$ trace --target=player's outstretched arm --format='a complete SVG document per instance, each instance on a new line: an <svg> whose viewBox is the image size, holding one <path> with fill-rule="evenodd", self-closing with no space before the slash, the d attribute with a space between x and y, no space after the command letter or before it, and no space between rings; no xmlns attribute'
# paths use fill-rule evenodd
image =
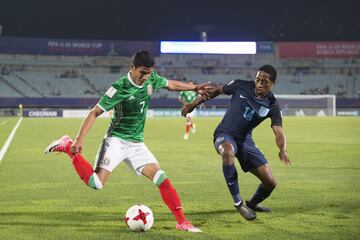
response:
<svg viewBox="0 0 360 240"><path fill-rule="evenodd" d="M199 105L206 101L216 97L216 96L220 95L223 91L223 86L221 85L212 85L212 88L210 88L206 90L204 90L200 96L195 99L192 103L184 105L182 108L181 115L185 117L186 117L186 114L191 112Z"/></svg>
<svg viewBox="0 0 360 240"><path fill-rule="evenodd" d="M288 156L287 151L286 144L286 140L282 127L274 125L272 128L275 135L275 140L277 145L279 149L279 153L278 155L281 161L286 165L292 164Z"/></svg>
<svg viewBox="0 0 360 240"><path fill-rule="evenodd" d="M86 135L91 128L95 121L97 117L101 115L103 112L103 111L100 107L96 105L88 114L87 116L82 123L77 136L71 147L71 151L73 154L81 152L83 147L83 142Z"/></svg>
<svg viewBox="0 0 360 240"><path fill-rule="evenodd" d="M167 89L170 91L195 91L201 94L205 91L209 89L212 89L213 87L210 83L196 84L191 83L187 83L176 80L168 80L168 84Z"/></svg>

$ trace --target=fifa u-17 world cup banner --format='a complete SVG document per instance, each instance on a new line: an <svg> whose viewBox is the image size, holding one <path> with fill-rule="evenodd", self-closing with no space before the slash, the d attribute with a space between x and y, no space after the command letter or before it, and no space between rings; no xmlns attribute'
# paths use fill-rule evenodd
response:
<svg viewBox="0 0 360 240"><path fill-rule="evenodd" d="M348 42L282 42L278 44L279 50L279 54L280 58L295 58L299 57L306 58L360 58L360 41L350 41Z"/></svg>
<svg viewBox="0 0 360 240"><path fill-rule="evenodd" d="M139 49L144 49L157 56L160 52L159 42L141 41L118 41L88 40L66 39L57 39L35 38L2 37L0 37L0 53L9 54L32 54L47 55L84 56L82 55L91 56L129 56Z"/></svg>

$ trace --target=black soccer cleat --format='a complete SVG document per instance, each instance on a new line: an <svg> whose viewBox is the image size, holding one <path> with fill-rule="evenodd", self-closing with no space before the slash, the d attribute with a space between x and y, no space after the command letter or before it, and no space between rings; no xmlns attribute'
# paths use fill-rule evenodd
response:
<svg viewBox="0 0 360 240"><path fill-rule="evenodd" d="M249 201L246 201L246 206L251 209L257 212L271 212L273 211L269 208L264 206L259 203L254 206L251 205Z"/></svg>
<svg viewBox="0 0 360 240"><path fill-rule="evenodd" d="M243 203L242 201L241 204L237 206L234 205L234 206L238 212L239 212L241 216L245 218L247 220L254 220L256 217L256 212L248 207L244 204Z"/></svg>

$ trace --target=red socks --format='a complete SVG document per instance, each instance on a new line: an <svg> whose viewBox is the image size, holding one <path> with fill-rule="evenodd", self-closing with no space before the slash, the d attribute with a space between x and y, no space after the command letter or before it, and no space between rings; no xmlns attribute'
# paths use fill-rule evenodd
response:
<svg viewBox="0 0 360 240"><path fill-rule="evenodd" d="M93 173L93 169L91 165L86 161L80 153L75 154L75 155L70 152L70 147L72 143L70 141L66 147L66 153L71 157L73 161L72 162L75 169L77 173L80 177L85 183L87 186L88 184L89 179Z"/></svg>
<svg viewBox="0 0 360 240"><path fill-rule="evenodd" d="M192 122L186 122L186 126L185 133L188 134L189 134L190 130L193 126Z"/></svg>
<svg viewBox="0 0 360 240"><path fill-rule="evenodd" d="M179 224L181 224L186 220L182 210L181 203L178 195L176 191L173 187L169 179L167 177L159 186L160 193L163 200L168 207L171 211ZM72 143L69 143L66 147L66 153L72 158L72 162L77 173L84 182L88 185L89 179L93 173L92 167L83 157L80 153L73 155L70 151L70 147ZM190 124L189 127L190 129Z"/></svg>
<svg viewBox="0 0 360 240"><path fill-rule="evenodd" d="M178 195L176 191L173 187L169 179L164 180L160 185L159 188L162 199L171 211L179 224L181 224L186 220L182 210L181 203Z"/></svg>

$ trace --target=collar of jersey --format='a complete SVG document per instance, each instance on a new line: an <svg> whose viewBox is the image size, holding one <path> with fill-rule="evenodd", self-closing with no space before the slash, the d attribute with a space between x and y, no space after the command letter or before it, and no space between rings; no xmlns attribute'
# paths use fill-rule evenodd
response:
<svg viewBox="0 0 360 240"><path fill-rule="evenodd" d="M142 88L144 85L144 84L140 86L134 83L132 79L130 74L131 72L131 70L130 70L127 75L129 82L134 86L138 88Z"/></svg>

